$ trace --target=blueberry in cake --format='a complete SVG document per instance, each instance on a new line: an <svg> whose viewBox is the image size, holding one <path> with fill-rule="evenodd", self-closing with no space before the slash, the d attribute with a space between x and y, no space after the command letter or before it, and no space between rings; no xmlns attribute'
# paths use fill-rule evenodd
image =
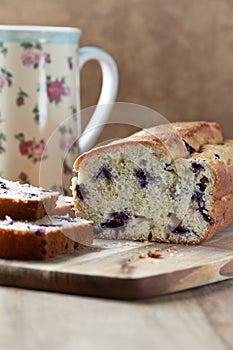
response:
<svg viewBox="0 0 233 350"><path fill-rule="evenodd" d="M198 122L180 122L162 125L140 131L127 138L94 149L81 155L74 164L74 170L76 174L72 181L72 188L76 215L94 221L96 237L102 238L147 240L163 242L191 244L199 244L229 224L233 221L233 140L228 140L224 142L219 125L213 122L196 121Z"/></svg>

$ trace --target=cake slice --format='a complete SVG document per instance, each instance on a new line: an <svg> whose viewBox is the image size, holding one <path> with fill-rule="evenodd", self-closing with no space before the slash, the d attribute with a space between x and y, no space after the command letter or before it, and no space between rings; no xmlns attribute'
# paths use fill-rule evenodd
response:
<svg viewBox="0 0 233 350"><path fill-rule="evenodd" d="M69 196L66 196L60 195L57 200L55 208L52 209L52 211L48 212L48 215L58 215L62 216L64 215L68 215L72 218L75 218L75 215L73 203L73 198Z"/></svg>
<svg viewBox="0 0 233 350"><path fill-rule="evenodd" d="M44 189L25 184L22 185L17 182L10 181L2 178L0 178L0 219L4 219L6 215L10 216L13 220L28 220L33 221L41 218L51 211L55 208L59 193Z"/></svg>
<svg viewBox="0 0 233 350"><path fill-rule="evenodd" d="M92 150L80 156L73 165L76 175L73 179L72 186L76 215L94 221L96 235L100 238L111 238L145 240L190 244L198 244L206 239L233 221L233 170L232 166L233 156L233 145L231 140L224 143L218 123L199 122L184 122L162 125L149 129L143 130L129 137Z"/></svg>
<svg viewBox="0 0 233 350"><path fill-rule="evenodd" d="M62 254L73 254L76 248L86 246L92 244L93 238L93 222L79 219L73 219L66 216L47 216L42 219L32 222L15 221L7 215L5 220L0 220L0 258L33 260L50 258Z"/></svg>

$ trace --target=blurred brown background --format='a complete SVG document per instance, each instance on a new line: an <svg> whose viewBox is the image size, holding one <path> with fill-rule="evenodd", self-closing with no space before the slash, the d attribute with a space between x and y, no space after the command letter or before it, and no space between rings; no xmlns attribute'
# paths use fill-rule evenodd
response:
<svg viewBox="0 0 233 350"><path fill-rule="evenodd" d="M81 46L88 45L100 46L112 54L118 63L120 75L120 86L117 100L141 104L155 109L171 121L199 119L216 120L220 122L227 137L233 137L233 0L39 0L35 1L27 0L0 0L0 24L22 24L76 26L83 30L81 41ZM86 65L82 72L82 106L86 107L96 103L101 79L100 71L95 61Z"/></svg>

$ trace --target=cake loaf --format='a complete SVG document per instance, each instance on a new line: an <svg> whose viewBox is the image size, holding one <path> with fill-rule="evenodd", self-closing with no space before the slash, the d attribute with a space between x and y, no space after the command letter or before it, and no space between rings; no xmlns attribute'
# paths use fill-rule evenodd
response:
<svg viewBox="0 0 233 350"><path fill-rule="evenodd" d="M197 122L184 122L160 125L150 129L143 130L129 137L92 150L80 156L73 165L76 175L72 181L72 189L76 214L86 219L94 221L96 235L100 238L146 240L162 242L192 244L199 244L232 222L233 216L233 140L224 141L218 123L199 121Z"/></svg>
<svg viewBox="0 0 233 350"><path fill-rule="evenodd" d="M28 259L33 260L42 259L42 260L62 254L73 254L76 248L91 245L93 240L93 223L89 221L78 219L73 219L67 216L46 216L39 220L32 222L15 221L7 215L4 220L0 220L0 258L13 259Z"/></svg>
<svg viewBox="0 0 233 350"><path fill-rule="evenodd" d="M60 193L36 187L26 184L21 185L17 182L10 181L2 178L0 178L0 219L4 219L6 215L10 216L13 220L29 220L31 221L39 219L46 215L48 212L52 212L56 205L56 202Z"/></svg>

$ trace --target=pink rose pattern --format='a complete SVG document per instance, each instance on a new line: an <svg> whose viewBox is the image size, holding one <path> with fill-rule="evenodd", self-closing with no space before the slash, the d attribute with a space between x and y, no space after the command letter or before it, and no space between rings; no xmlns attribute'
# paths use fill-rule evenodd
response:
<svg viewBox="0 0 233 350"><path fill-rule="evenodd" d="M19 151L22 156L25 156L33 162L35 163L39 161L47 159L48 156L46 155L45 142L43 139L39 141L37 141L34 139L29 140L25 140L25 137L23 133L19 133L15 135L15 137L19 142Z"/></svg>
<svg viewBox="0 0 233 350"><path fill-rule="evenodd" d="M62 99L62 96L69 96L70 94L70 89L66 82L65 77L62 77L60 80L57 78L53 80L52 79L50 76L47 76L47 85L46 87L48 99L49 99L50 103L54 103L53 102L56 104L60 103Z"/></svg>
<svg viewBox="0 0 233 350"><path fill-rule="evenodd" d="M73 135L73 131L71 127L66 126L62 126L58 128L61 135L59 142L59 146L61 150L74 153L77 149L77 138Z"/></svg>
<svg viewBox="0 0 233 350"><path fill-rule="evenodd" d="M27 174L24 172L22 170L18 176L18 179L21 184L30 184L30 182L28 174Z"/></svg>
<svg viewBox="0 0 233 350"><path fill-rule="evenodd" d="M65 153L67 156L70 152L73 153L77 152L78 141L77 138L73 135L73 131L71 127L69 126L61 126L59 129L59 131L61 135L59 142L59 146L61 150L65 152ZM67 159L63 159L63 174L67 175L71 175L73 171L72 169L73 168L69 166L66 160Z"/></svg>
<svg viewBox="0 0 233 350"><path fill-rule="evenodd" d="M6 80L5 80L4 76L0 75L0 91L2 91L6 84Z"/></svg>
<svg viewBox="0 0 233 350"><path fill-rule="evenodd" d="M23 48L23 52L21 56L21 62L24 67L33 67L33 69L37 69L39 67L45 67L45 65L51 63L51 55L45 52L41 44L37 44L26 42L19 44ZM36 141L35 138L27 140L23 133L19 133L14 136L19 142L18 149L20 154L28 158L34 163L47 159L48 156L45 151L46 147L44 140ZM65 77L57 78L52 78L51 76L47 76L46 85L40 90L46 92L49 102L57 104L62 102L62 97L69 96L71 92ZM59 147L62 151L69 152L75 152L77 147L77 141L73 135L71 128L60 128L61 137L59 143ZM0 67L0 93L7 87L11 87L13 80L13 75L4 67ZM14 101L18 107L24 106L29 95L20 87ZM0 131L0 155L6 151L5 142L6 144L6 135ZM22 183L30 183L28 176L23 170L18 176L19 181ZM35 123L39 124L40 119L38 106L36 105L32 112ZM64 159L63 162L63 170L64 174L72 174L72 169ZM7 56L8 49L4 45L3 43L0 43L0 54ZM73 70L73 61L71 56L67 58L68 69ZM72 115L76 113L76 107L71 106ZM4 121L1 118L1 111L0 114L0 123Z"/></svg>
<svg viewBox="0 0 233 350"><path fill-rule="evenodd" d="M69 150L74 148L74 145L76 141L75 137L71 135L64 135L64 136L60 138L59 145L60 149L64 151L69 151Z"/></svg>
<svg viewBox="0 0 233 350"><path fill-rule="evenodd" d="M16 104L17 106L21 106L25 104L26 97L27 98L29 97L27 93L20 88L19 89L16 100Z"/></svg>
<svg viewBox="0 0 233 350"><path fill-rule="evenodd" d="M36 70L39 66L43 66L48 63L48 64L51 63L51 58L49 54L44 51L42 45L40 44L34 44L26 42L21 44L21 47L23 47L24 51L22 54L21 59L23 65L26 66L30 67L31 65Z"/></svg>
<svg viewBox="0 0 233 350"><path fill-rule="evenodd" d="M37 64L39 64L40 60L40 55L35 51L31 50L27 50L22 54L21 58L23 65L28 66L33 66Z"/></svg>

